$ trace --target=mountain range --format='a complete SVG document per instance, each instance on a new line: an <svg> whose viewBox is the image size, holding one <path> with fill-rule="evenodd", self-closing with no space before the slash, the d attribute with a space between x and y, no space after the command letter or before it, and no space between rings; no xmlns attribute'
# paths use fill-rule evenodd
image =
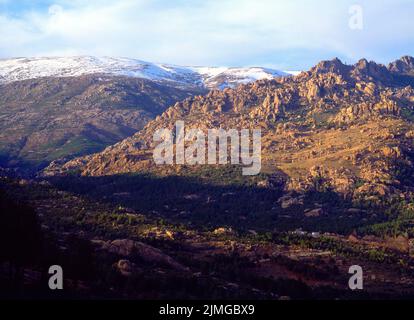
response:
<svg viewBox="0 0 414 320"><path fill-rule="evenodd" d="M133 136L107 148L103 152L70 161L62 166L53 164L48 168L49 174L68 170L82 174L96 176L142 172L152 172L163 175L194 173L200 168L181 166L156 166L152 158L154 132L158 129L167 128L172 129L176 121L183 120L187 127L205 130L212 128L235 129L260 128L262 132L262 159L263 173L269 175L268 185L276 184L287 190L304 191L314 188L329 188L352 198L379 196L383 194L399 194L409 197L414 190L412 171L413 155L414 83L412 57L404 57L388 67L362 59L354 65L343 64L339 59L321 62L310 70L295 77L285 77L269 80L262 80L221 91L210 91L207 95L190 97L173 105Z"/></svg>
<svg viewBox="0 0 414 320"><path fill-rule="evenodd" d="M345 64L337 58L319 63L309 70L294 76L274 77L209 91L205 85L186 86L181 82L152 80L117 74L99 73L44 77L4 82L0 87L1 146L6 158L4 165L19 167L26 162L38 173L30 176L10 174L10 170L0 170L1 245L6 268L0 268L0 284L19 283L19 295L23 287L32 296L43 296L44 278L51 260L65 270L65 297L149 299L262 299L266 300L313 299L407 299L414 296L414 58L405 55L387 66L363 59L352 65ZM154 132L158 129L172 129L178 120L184 121L186 129L262 129L262 172L256 176L243 176L239 165L156 165L153 158ZM363 267L364 291L349 291L350 265ZM13 266L16 274L21 270L21 277L11 277Z"/></svg>
<svg viewBox="0 0 414 320"><path fill-rule="evenodd" d="M211 89L221 89L261 79L268 79L288 75L283 72L262 68L182 67L164 64L158 64L123 58L102 58L83 56L82 57L26 58L0 60L0 162L3 166L19 168L41 168L57 158L72 157L96 152L133 134L144 127L146 123L164 112L169 106L190 96L205 94Z"/></svg>
<svg viewBox="0 0 414 320"><path fill-rule="evenodd" d="M73 57L50 57L28 58L20 58L0 60L0 83L7 83L11 82L44 77L73 77L94 74L100 74L145 79L176 87L185 88L201 87L209 89L222 89L226 87L232 87L240 84L262 79L269 79L280 76L286 76L292 73L267 68L257 67L240 68L234 67L196 67L178 66L169 64L155 63L147 62L135 59L111 57L75 56Z"/></svg>

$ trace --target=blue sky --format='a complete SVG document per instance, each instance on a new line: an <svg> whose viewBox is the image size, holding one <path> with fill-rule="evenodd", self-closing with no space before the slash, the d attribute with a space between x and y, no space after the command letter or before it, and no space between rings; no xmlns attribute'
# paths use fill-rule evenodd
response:
<svg viewBox="0 0 414 320"><path fill-rule="evenodd" d="M414 0L408 0L198 0L38 0L0 0L0 58L23 56L106 55L130 57L149 61L164 62L187 65L264 66L287 70L301 70L309 68L320 60L338 57L350 64L363 57L387 64L403 55L414 55ZM353 14L349 11L352 5L357 5L362 9L363 29L353 29L348 26Z"/></svg>

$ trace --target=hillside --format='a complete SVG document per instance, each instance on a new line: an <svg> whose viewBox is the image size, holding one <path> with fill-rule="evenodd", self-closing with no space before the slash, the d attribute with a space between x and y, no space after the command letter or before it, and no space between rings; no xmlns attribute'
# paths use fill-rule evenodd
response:
<svg viewBox="0 0 414 320"><path fill-rule="evenodd" d="M118 76L86 75L82 76L58 78L52 77L18 81L0 84L0 164L7 167L28 168L42 167L51 161L60 158L77 156L100 151L106 147L119 141L141 129L147 122L163 112L169 105L192 95L204 92L198 88L185 90L143 79Z"/></svg>

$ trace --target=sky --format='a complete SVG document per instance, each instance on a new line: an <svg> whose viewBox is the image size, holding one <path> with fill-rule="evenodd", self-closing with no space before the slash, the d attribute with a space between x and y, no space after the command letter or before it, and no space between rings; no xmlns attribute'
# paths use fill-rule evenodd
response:
<svg viewBox="0 0 414 320"><path fill-rule="evenodd" d="M135 58L147 61L199 66L261 66L287 70L305 70L322 60L338 57L348 64L364 58L386 64L404 55L414 55L414 0L190 0L0 0L0 58L43 56L92 55L99 56L115 56Z"/></svg>

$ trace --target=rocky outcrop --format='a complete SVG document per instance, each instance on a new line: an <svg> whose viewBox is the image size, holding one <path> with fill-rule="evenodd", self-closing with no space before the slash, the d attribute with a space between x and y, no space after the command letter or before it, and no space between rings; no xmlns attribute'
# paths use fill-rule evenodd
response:
<svg viewBox="0 0 414 320"><path fill-rule="evenodd" d="M140 270L136 265L136 264L130 261L125 259L120 259L115 265L115 267L119 272L121 274L124 276L128 277L135 273L139 272Z"/></svg>
<svg viewBox="0 0 414 320"><path fill-rule="evenodd" d="M136 241L128 239L118 239L118 240L103 242L99 241L95 241L95 244L101 249L125 258L139 258L145 261L145 262L159 264L168 266L171 268L181 271L187 271L188 268L179 263L175 260L158 249L148 245L141 242ZM120 263L122 264L118 263L118 268L120 268L127 272L130 268L132 264L128 263L127 264L124 260Z"/></svg>
<svg viewBox="0 0 414 320"><path fill-rule="evenodd" d="M204 130L211 128L236 129L262 129L262 167L266 168L269 177L276 173L282 173L283 179L266 179L256 183L259 187L299 191L314 190L321 191L332 190L351 198L357 193L376 192L370 185L380 185L393 191L401 182L398 176L398 166L408 167L407 156L412 146L412 118L414 114L414 90L407 75L402 82L398 71L363 59L353 66L343 64L339 59L320 63L309 71L294 77L264 80L221 91L214 90L203 96L191 97L175 104L135 135L95 155L75 160L53 168L54 173L78 170L82 175L102 175L135 172L152 172L166 174L181 174L179 167L159 168L153 164L151 151L154 146L152 139L156 129L173 128L177 120L184 120L186 127ZM286 207L301 203L291 199L281 199L281 206ZM402 58L408 64L410 59Z"/></svg>
<svg viewBox="0 0 414 320"><path fill-rule="evenodd" d="M410 56L405 56L393 62L388 66L388 68L391 72L404 74L413 75L414 73L414 58Z"/></svg>
<svg viewBox="0 0 414 320"><path fill-rule="evenodd" d="M310 72L314 74L326 74L333 73L338 75L342 75L347 74L352 70L352 67L348 65L343 64L341 60L337 58L334 58L336 59L326 61L322 61L317 65L313 68L312 68Z"/></svg>

